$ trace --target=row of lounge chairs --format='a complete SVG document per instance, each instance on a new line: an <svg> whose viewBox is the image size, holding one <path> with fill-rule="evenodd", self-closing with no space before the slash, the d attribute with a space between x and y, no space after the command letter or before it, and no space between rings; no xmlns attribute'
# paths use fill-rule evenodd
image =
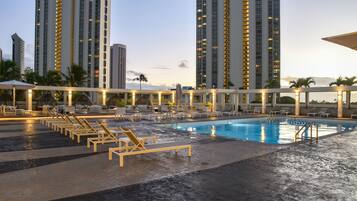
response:
<svg viewBox="0 0 357 201"><path fill-rule="evenodd" d="M219 117L228 116L230 117L242 115L240 114L242 113L233 111L229 112L219 112L221 111L213 112L200 112L196 111L178 112L172 112L150 113L126 113L126 112L125 108L118 108L115 114L115 119L118 120L125 120L134 122L135 121L145 120L157 122L160 122L164 120L176 120L191 119L206 118Z"/></svg>
<svg viewBox="0 0 357 201"><path fill-rule="evenodd" d="M191 145L162 146L155 148L147 148L146 145L150 140L151 144L157 144L158 137L155 135L140 137L132 130L128 128L110 128L102 123L90 123L85 119L81 119L75 116L69 116L51 111L47 111L50 117L42 120L40 122L55 131L71 138L69 139L76 140L79 144L82 137L87 137L87 148L93 147L94 152L98 152L98 145L111 144L117 144L117 146L109 148L109 159L113 160L113 153L119 157L119 166L124 167L124 157L134 155L144 154L158 152L175 151L177 154L179 150L186 150L189 157L192 155L192 149Z"/></svg>

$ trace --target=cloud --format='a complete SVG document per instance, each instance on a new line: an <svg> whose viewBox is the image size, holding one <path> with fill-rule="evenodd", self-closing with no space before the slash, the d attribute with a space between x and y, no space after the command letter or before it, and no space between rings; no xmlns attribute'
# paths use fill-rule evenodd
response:
<svg viewBox="0 0 357 201"><path fill-rule="evenodd" d="M165 70L169 70L172 68L168 67L159 65L151 68L154 69Z"/></svg>
<svg viewBox="0 0 357 201"><path fill-rule="evenodd" d="M176 87L175 84L169 85L161 84L163 85L156 85L148 83L142 83L142 89L147 90L167 90L174 89ZM130 83L126 83L126 88L129 89L139 89L140 87L138 82L134 83L136 82L128 82Z"/></svg>
<svg viewBox="0 0 357 201"><path fill-rule="evenodd" d="M182 60L178 62L180 63L179 64L178 67L181 68L189 68L189 64L188 60Z"/></svg>

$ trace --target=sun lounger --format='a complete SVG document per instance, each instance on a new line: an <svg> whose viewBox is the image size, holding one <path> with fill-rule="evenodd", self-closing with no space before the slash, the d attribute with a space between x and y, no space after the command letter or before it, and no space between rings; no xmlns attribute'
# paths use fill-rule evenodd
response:
<svg viewBox="0 0 357 201"><path fill-rule="evenodd" d="M351 119L356 119L357 118L357 114L352 114L351 117Z"/></svg>
<svg viewBox="0 0 357 201"><path fill-rule="evenodd" d="M65 122L57 122L52 125L52 129L63 134L67 135L68 134L64 131L67 129L72 128L76 126L79 126L78 123L74 122L68 115L64 115Z"/></svg>
<svg viewBox="0 0 357 201"><path fill-rule="evenodd" d="M326 108L322 109L321 110L318 114L320 117L324 117L328 118L330 114L331 113L328 113Z"/></svg>
<svg viewBox="0 0 357 201"><path fill-rule="evenodd" d="M138 155L152 153L160 152L175 151L177 155L179 150L187 150L187 153L190 158L192 154L192 149L191 145L166 146L157 148L146 148L145 146L145 142L136 136L134 132L127 131L123 133L127 136L131 143L124 146L122 146L119 143L119 147L111 148L109 148L109 160L113 160L113 154L118 155L119 157L119 165L120 167L124 167L124 157L134 155Z"/></svg>
<svg viewBox="0 0 357 201"><path fill-rule="evenodd" d="M88 138L87 141L87 147L90 148L90 145L93 144L93 151L96 152L97 152L97 145L100 144L123 143L125 144L127 142L123 137L123 139L118 136L120 135L127 131L127 129L119 128L115 130L110 130L109 128L102 124L99 124L101 130L98 130L98 137L92 138ZM145 142L149 140L151 140L154 142L158 141L156 136L147 136L149 137L145 137L139 138Z"/></svg>
<svg viewBox="0 0 357 201"><path fill-rule="evenodd" d="M282 115L288 116L289 115L289 111L284 109L282 109L282 111L281 109L279 113Z"/></svg>
<svg viewBox="0 0 357 201"><path fill-rule="evenodd" d="M77 122L78 126L74 126L66 129L66 132L68 132L70 136L70 137L73 141L76 137L77 138L77 142L80 143L80 138L86 136L97 136L97 130L93 127L86 121L88 123L84 123L85 119L81 120L77 117L75 116L73 116L75 121Z"/></svg>
<svg viewBox="0 0 357 201"><path fill-rule="evenodd" d="M319 113L311 112L306 114L308 115L306 116L316 117L318 114Z"/></svg>
<svg viewBox="0 0 357 201"><path fill-rule="evenodd" d="M254 108L253 113L254 114L260 114L261 112L261 108Z"/></svg>

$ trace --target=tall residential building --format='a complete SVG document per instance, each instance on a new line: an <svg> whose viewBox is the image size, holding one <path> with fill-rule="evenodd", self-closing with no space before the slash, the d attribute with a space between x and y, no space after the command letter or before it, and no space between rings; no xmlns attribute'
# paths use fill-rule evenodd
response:
<svg viewBox="0 0 357 201"><path fill-rule="evenodd" d="M2 49L0 47L0 64L2 61L2 57L3 59L2 54Z"/></svg>
<svg viewBox="0 0 357 201"><path fill-rule="evenodd" d="M36 0L35 33L35 71L42 75L47 73L50 70L56 70L60 72L67 73L67 67L73 64L77 64L83 67L88 74L89 79L87 85L89 87L96 87L109 88L110 84L110 63L109 59L110 43L110 28L111 6L111 0Z"/></svg>
<svg viewBox="0 0 357 201"><path fill-rule="evenodd" d="M24 54L25 48L25 44L23 40L22 40L16 33L11 36L12 38L13 43L12 46L12 59L16 64L16 65L20 67L22 73L24 72L25 66L24 60L25 58Z"/></svg>
<svg viewBox="0 0 357 201"><path fill-rule="evenodd" d="M126 88L126 46L121 44L115 44L111 46L110 56L111 62L110 66L111 68L111 78L110 76L111 84L111 88L115 88L124 89Z"/></svg>
<svg viewBox="0 0 357 201"><path fill-rule="evenodd" d="M196 50L197 60L197 65L196 84L198 88L231 88L229 87L248 89L263 88L266 82L273 79L280 80L280 0L197 0L197 46Z"/></svg>

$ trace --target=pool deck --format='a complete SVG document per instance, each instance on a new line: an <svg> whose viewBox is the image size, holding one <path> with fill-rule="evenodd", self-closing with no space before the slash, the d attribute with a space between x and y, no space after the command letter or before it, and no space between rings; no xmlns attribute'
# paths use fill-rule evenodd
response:
<svg viewBox="0 0 357 201"><path fill-rule="evenodd" d="M117 159L109 162L106 147L101 147L98 153L93 153L82 144L77 144L39 124L36 120L16 122L0 122L0 200L52 200L56 199L73 200L227 200L352 200L357 198L357 132L351 132L322 139L318 145L297 144L288 146L263 144L230 140L200 136L193 137L183 132L155 126L149 123L124 123L133 128L139 133L156 133L159 137L159 143L171 142L186 143L191 143L193 147L193 157L189 158L182 152L177 156L173 153L163 153L129 157L125 159L125 168L119 168Z"/></svg>

